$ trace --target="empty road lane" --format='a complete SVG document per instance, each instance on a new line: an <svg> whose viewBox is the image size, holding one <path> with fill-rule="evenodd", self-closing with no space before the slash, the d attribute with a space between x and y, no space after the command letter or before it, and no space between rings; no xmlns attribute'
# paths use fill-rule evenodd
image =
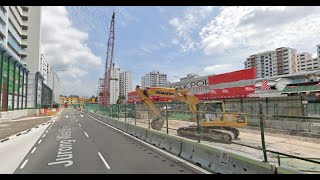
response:
<svg viewBox="0 0 320 180"><path fill-rule="evenodd" d="M53 123L44 133L34 145L15 171L14 173L20 174L41 173L71 173L69 174L84 173L113 174L134 174L138 173L145 174L154 174L163 173L168 174L189 173L203 173L203 171L188 165L178 159L171 157L147 145L88 116L69 108L63 112L61 118Z"/></svg>

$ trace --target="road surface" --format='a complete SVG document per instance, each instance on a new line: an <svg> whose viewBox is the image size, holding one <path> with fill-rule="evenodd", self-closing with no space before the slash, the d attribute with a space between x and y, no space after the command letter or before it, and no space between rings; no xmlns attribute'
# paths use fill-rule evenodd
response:
<svg viewBox="0 0 320 180"><path fill-rule="evenodd" d="M101 174L159 174L163 173L168 174L188 174L209 173L184 161L166 154L159 150L115 129L73 109L70 108L62 113L61 118L48 127L36 142L13 173L18 174L28 174L33 173L40 174L53 173L70 174L88 173Z"/></svg>

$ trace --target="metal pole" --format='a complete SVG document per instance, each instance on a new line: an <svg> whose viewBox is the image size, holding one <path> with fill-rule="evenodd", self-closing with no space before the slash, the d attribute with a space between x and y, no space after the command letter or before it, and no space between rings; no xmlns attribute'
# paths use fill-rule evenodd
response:
<svg viewBox="0 0 320 180"><path fill-rule="evenodd" d="M262 102L259 102L259 109L260 113L259 111L260 119L260 126L261 136L262 146L264 158L264 162L268 162L267 157L265 142L264 133L264 129L263 114L263 109Z"/></svg>
<svg viewBox="0 0 320 180"><path fill-rule="evenodd" d="M16 65L17 61L15 61L14 64L13 69L14 67L13 78L13 85L12 100L12 109L14 112L14 108L15 104L14 102L15 96L15 88L16 74ZM19 107L19 104L18 105Z"/></svg>
<svg viewBox="0 0 320 180"><path fill-rule="evenodd" d="M6 50L3 50L1 53L1 63L0 68L1 66L0 71L0 87L1 85L0 90L0 101L1 107L2 105L3 107L2 100L2 92L3 84L2 86L3 80L2 82L3 74L3 67L4 55L6 52ZM1 108L0 112L1 110L2 112L2 107Z"/></svg>
<svg viewBox="0 0 320 180"><path fill-rule="evenodd" d="M136 122L137 110L136 109L134 110L135 112L134 116L135 120L135 124L136 126Z"/></svg>
<svg viewBox="0 0 320 180"><path fill-rule="evenodd" d="M11 55L8 59L7 64L7 83L6 98L6 111L8 111L9 99L9 78L10 64L10 59L12 58Z"/></svg>
<svg viewBox="0 0 320 180"><path fill-rule="evenodd" d="M27 108L27 104L28 90L28 75L29 71L27 71L26 74L26 87L25 100L25 108Z"/></svg>
<svg viewBox="0 0 320 180"><path fill-rule="evenodd" d="M23 103L24 89L24 79L25 75L24 77L25 71L26 70L24 67L23 72L22 83L22 87L21 100L21 109L23 109ZM20 76L20 75L19 74L19 76Z"/></svg>
<svg viewBox="0 0 320 180"><path fill-rule="evenodd" d="M279 167L281 165L280 162L280 156L281 155L277 154L278 163Z"/></svg>
<svg viewBox="0 0 320 180"><path fill-rule="evenodd" d="M150 129L150 123L149 114L149 110L147 110L147 114L148 124L148 129Z"/></svg>
<svg viewBox="0 0 320 180"><path fill-rule="evenodd" d="M126 109L127 107L125 103L125 105L125 123L126 121Z"/></svg>
<svg viewBox="0 0 320 180"><path fill-rule="evenodd" d="M120 109L118 104L117 107L118 105L118 121L119 119Z"/></svg>
<svg viewBox="0 0 320 180"><path fill-rule="evenodd" d="M197 131L198 139L198 143L200 143L200 138L201 132L199 118L199 113L198 115L199 108L199 104L197 104L196 107L197 113L196 111L197 125Z"/></svg>
<svg viewBox="0 0 320 180"><path fill-rule="evenodd" d="M165 110L166 121L166 125L167 135L168 133L168 118L167 109L167 105L166 103Z"/></svg>

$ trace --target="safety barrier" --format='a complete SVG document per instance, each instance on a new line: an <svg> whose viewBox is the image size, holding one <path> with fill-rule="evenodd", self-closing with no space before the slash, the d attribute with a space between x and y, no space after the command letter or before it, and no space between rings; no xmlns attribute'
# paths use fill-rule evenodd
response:
<svg viewBox="0 0 320 180"><path fill-rule="evenodd" d="M102 117L110 126L116 127L129 134L165 150L186 160L194 164L200 165L203 168L209 171L214 173L227 174L276 174L274 173L283 174L290 174L303 173L294 169L284 166L280 166L276 168L272 165L267 163L261 162L260 160L247 157L233 153L221 148L206 145L197 143L193 141L162 133L152 130L147 129L130 124L107 117ZM97 114L90 112L86 112L89 114L95 115Z"/></svg>
<svg viewBox="0 0 320 180"><path fill-rule="evenodd" d="M128 127L127 133L131 134L133 136L138 138L142 140L145 140L147 136L147 130L144 128L138 126L132 125L129 124Z"/></svg>
<svg viewBox="0 0 320 180"><path fill-rule="evenodd" d="M247 157L242 156L229 152L225 150L214 147L210 147L206 145L197 143L190 140L184 139L182 143L182 151L180 155L183 159L190 161L195 164L201 165L201 167L207 170L215 173L228 174L274 174L275 170L275 167L269 164L261 162L258 160Z"/></svg>
<svg viewBox="0 0 320 180"><path fill-rule="evenodd" d="M150 142L150 143L171 153L178 156L181 152L182 139L177 137L172 136L152 130L147 129L147 137L145 141Z"/></svg>
<svg viewBox="0 0 320 180"><path fill-rule="evenodd" d="M128 124L128 127L126 133L131 134L129 135L134 135L135 131L134 130L134 125L130 124Z"/></svg>
<svg viewBox="0 0 320 180"><path fill-rule="evenodd" d="M116 127L121 130L125 132L127 131L128 125L128 124L124 122L119 121L118 120L117 125Z"/></svg>
<svg viewBox="0 0 320 180"><path fill-rule="evenodd" d="M277 174L304 174L300 171L298 171L292 168L286 166L282 166L282 165L278 167L277 168Z"/></svg>
<svg viewBox="0 0 320 180"><path fill-rule="evenodd" d="M109 118L110 125L114 127L116 127L117 123L117 120L115 120L111 118Z"/></svg>

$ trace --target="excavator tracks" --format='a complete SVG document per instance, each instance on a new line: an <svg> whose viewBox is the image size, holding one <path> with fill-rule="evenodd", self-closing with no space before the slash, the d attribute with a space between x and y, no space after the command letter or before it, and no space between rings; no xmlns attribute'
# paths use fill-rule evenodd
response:
<svg viewBox="0 0 320 180"><path fill-rule="evenodd" d="M202 126L200 135L199 136L197 126L191 126L187 127L182 127L177 130L177 132L179 136L187 138L196 140L200 137L201 140L204 140L214 142L225 143L230 144L233 140L238 138L239 134L239 130L235 128L229 127L203 127Z"/></svg>

